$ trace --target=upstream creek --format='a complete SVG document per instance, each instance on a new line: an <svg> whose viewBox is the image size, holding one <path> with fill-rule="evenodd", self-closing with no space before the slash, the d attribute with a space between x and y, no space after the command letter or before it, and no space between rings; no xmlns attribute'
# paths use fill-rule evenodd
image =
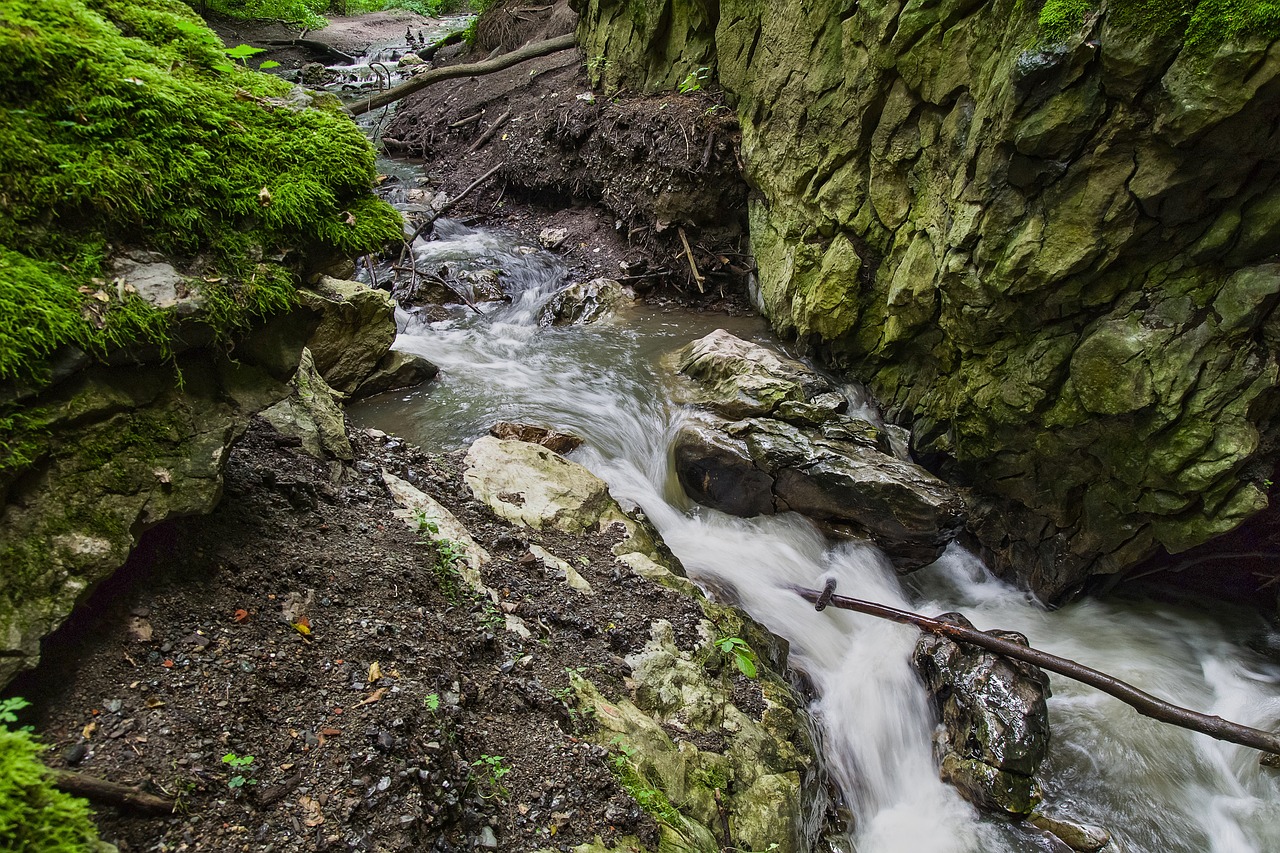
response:
<svg viewBox="0 0 1280 853"><path fill-rule="evenodd" d="M440 366L440 376L425 387L372 399L348 410L354 424L396 433L434 453L463 448L499 419L551 425L586 439L573 457L607 481L616 498L642 508L696 582L721 599L735 601L791 645L791 665L807 674L819 694L811 709L822 730L824 759L852 814L853 831L843 844L862 853L943 853L1056 850L1041 835L980 815L939 779L930 744L933 721L923 689L908 664L916 630L833 608L820 613L788 589L793 583L817 589L834 576L840 592L928 614L960 610L979 627L1022 631L1039 648L1086 663L1178 704L1270 730L1280 725L1280 668L1243 645L1261 627L1255 615L1223 605L1182 606L1125 596L1079 602L1048 613L1026 594L994 578L977 558L954 545L938 562L904 579L872 544L827 542L805 519L793 515L740 519L694 505L684 496L669 463L669 443L686 412L672 398L671 352L719 327L765 345L780 346L762 321L632 305L596 325L539 326L539 309L570 278L559 258L508 235L441 219L431 239L419 238L413 248L418 268L497 269L511 302L482 304L480 313L450 305L448 318L434 322L401 310L396 348L425 357ZM1043 771L1047 811L1108 828L1122 851L1259 852L1280 851L1280 773L1258 766L1258 753L1146 719L1113 698L1054 675L1050 713L1053 746ZM379 166L408 185L418 173L410 163L383 161ZM849 387L852 406L875 418L874 404Z"/></svg>

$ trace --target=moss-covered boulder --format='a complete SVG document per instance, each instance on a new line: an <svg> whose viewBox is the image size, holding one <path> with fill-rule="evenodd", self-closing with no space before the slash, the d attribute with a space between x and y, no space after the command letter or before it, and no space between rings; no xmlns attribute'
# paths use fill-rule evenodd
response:
<svg viewBox="0 0 1280 853"><path fill-rule="evenodd" d="M1015 575L1049 601L1070 596L1090 574L1119 572L1159 550L1180 551L1233 528L1265 506L1275 442L1279 279L1272 260L1280 233L1280 15L1271 4L991 0L772 3L761 0L582 0L581 40L599 59L604 84L639 89L673 85L662 61L710 65L737 102L747 179L757 191L750 212L762 303L773 324L869 384L894 420L910 426L921 459L986 494L972 525L1000 571Z"/></svg>

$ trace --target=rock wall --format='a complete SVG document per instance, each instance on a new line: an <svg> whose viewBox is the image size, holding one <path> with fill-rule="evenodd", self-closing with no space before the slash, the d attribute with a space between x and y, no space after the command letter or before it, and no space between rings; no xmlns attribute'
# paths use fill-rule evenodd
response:
<svg viewBox="0 0 1280 853"><path fill-rule="evenodd" d="M1177 553L1228 530L1266 506L1274 443L1280 266L1272 262L1280 244L1280 44L1254 35L1187 49L1173 19L1163 31L1103 1L1063 43L1047 43L1039 29L1037 0L821 0L805 3L583 0L581 37L606 86L667 87L697 65L716 65L720 83L736 98L747 177L755 191L750 212L762 307L778 330L798 338L872 386L894 420L913 427L915 451L926 463L988 496L974 508L973 528L996 565L1052 602L1073 594L1090 574L1115 573L1162 549Z"/></svg>

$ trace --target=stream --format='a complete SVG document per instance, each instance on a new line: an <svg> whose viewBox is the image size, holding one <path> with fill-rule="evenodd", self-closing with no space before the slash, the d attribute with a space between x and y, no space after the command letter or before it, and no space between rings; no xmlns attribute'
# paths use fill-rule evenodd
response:
<svg viewBox="0 0 1280 853"><path fill-rule="evenodd" d="M861 853L950 853L1059 850L1036 831L981 816L939 779L931 748L932 719L924 691L907 663L917 635L913 629L832 608L820 613L786 588L793 583L817 589L834 576L840 592L931 615L958 609L982 629L1020 630L1039 648L1086 663L1175 703L1264 729L1280 725L1280 668L1243 645L1262 626L1254 614L1224 605L1180 606L1123 596L1085 601L1048 613L1026 594L994 578L977 558L954 545L937 562L903 580L873 544L827 542L808 521L794 515L741 519L694 505L682 493L669 462L668 446L685 413L672 399L671 352L719 327L765 345L778 346L763 321L634 306L599 324L558 328L538 326L538 311L570 274L556 257L503 234L441 219L431 240L419 238L414 247L418 268L498 269L511 302L484 304L479 315L464 306L449 306L449 318L433 322L400 310L397 349L426 357L441 367L438 380L416 389L384 395L349 408L352 423L399 434L433 453L463 448L499 419L550 425L586 439L574 458L608 482L615 498L643 509L695 581L720 599L735 601L791 645L791 666L806 673L820 694L811 709L821 728L825 761L853 816L851 836L837 845ZM1055 675L1049 708L1054 742L1042 774L1048 812L1110 829L1120 851L1271 852L1280 850L1280 773L1258 766L1258 753L1146 719L1110 697ZM419 167L382 160L379 167L409 185ZM851 407L874 416L874 405L850 387Z"/></svg>

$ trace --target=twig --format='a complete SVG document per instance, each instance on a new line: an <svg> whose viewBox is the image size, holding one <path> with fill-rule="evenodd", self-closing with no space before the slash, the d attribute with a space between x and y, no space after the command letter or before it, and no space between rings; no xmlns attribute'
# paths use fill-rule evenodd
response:
<svg viewBox="0 0 1280 853"><path fill-rule="evenodd" d="M476 76L500 71L527 60L570 49L576 46L575 36L571 33L562 36L533 43L489 60L474 63L435 68L416 76L411 80L394 87L385 92L349 106L346 111L353 116L357 116L399 100L406 96L443 80Z"/></svg>
<svg viewBox="0 0 1280 853"><path fill-rule="evenodd" d="M1280 756L1280 736L1214 716L1200 713L1168 703L1116 678L1068 659L968 628L875 603L798 587L791 588L810 602L817 602L829 595L829 605L905 624L910 624L929 632L983 648L1001 655L1023 661L1084 683L1118 699L1149 718ZM827 584L834 590L834 580Z"/></svg>
<svg viewBox="0 0 1280 853"><path fill-rule="evenodd" d="M454 122L448 125L449 128L454 129L462 127L477 121L486 113L483 109L473 115L463 119Z"/></svg>
<svg viewBox="0 0 1280 853"><path fill-rule="evenodd" d="M52 770L53 784L60 790L98 802L147 814L172 814L176 804L174 800L157 796L143 791L140 787L123 785L73 771L63 770Z"/></svg>
<svg viewBox="0 0 1280 853"><path fill-rule="evenodd" d="M678 233L683 244L686 256L694 278L700 293L705 293L704 282L703 278L698 269L689 243L685 232L682 226L678 226Z"/></svg>
<svg viewBox="0 0 1280 853"><path fill-rule="evenodd" d="M438 283L460 298L470 309L477 314L483 316L483 313L466 294L455 287L446 280L438 276L432 276L424 275L424 278L428 278Z"/></svg>
<svg viewBox="0 0 1280 853"><path fill-rule="evenodd" d="M710 163L712 155L714 143L716 138L714 131L709 133L707 141L700 164L700 170L705 171L708 167Z"/></svg>
<svg viewBox="0 0 1280 853"><path fill-rule="evenodd" d="M499 163L478 178L469 185L456 197L452 199L441 208L438 215L442 215L447 211L451 209L476 188L496 174L502 167L504 163Z"/></svg>
<svg viewBox="0 0 1280 853"><path fill-rule="evenodd" d="M486 144L495 134L500 127L510 118L512 113L509 109L497 119L487 128L467 150L467 154L473 153Z"/></svg>
<svg viewBox="0 0 1280 853"><path fill-rule="evenodd" d="M371 286L376 290L379 286L378 281L372 260L370 255L365 255L365 259L371 280Z"/></svg>

